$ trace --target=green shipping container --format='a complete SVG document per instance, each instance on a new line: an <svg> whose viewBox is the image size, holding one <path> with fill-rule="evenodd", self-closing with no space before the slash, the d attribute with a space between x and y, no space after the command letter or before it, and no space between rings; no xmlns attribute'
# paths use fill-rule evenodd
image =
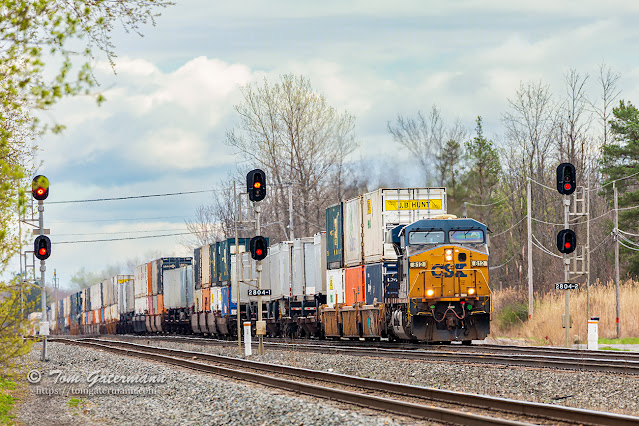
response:
<svg viewBox="0 0 639 426"><path fill-rule="evenodd" d="M210 272L211 286L218 286L220 281L219 276L218 259L218 255L219 243L211 243L210 246Z"/></svg>
<svg viewBox="0 0 639 426"><path fill-rule="evenodd" d="M327 207L326 212L326 245L327 265L328 269L336 269L344 267L343 256L343 216L342 203Z"/></svg>
<svg viewBox="0 0 639 426"><path fill-rule="evenodd" d="M219 245L218 248L217 265L219 277L218 285L226 285L230 284L231 276L230 272L231 264L231 247L235 246L235 238L229 238L229 239L216 243ZM249 238L239 238L239 245L244 247L244 251L248 251L250 240Z"/></svg>

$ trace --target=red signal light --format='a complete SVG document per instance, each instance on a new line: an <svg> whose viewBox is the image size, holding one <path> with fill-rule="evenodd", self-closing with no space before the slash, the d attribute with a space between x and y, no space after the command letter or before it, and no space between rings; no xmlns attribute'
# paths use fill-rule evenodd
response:
<svg viewBox="0 0 639 426"><path fill-rule="evenodd" d="M261 256L263 252L262 249L258 249L260 248L256 249L256 254L259 256Z"/></svg>
<svg viewBox="0 0 639 426"><path fill-rule="evenodd" d="M571 244L570 242L566 242L564 245L564 246L566 249L570 249L571 248Z"/></svg>
<svg viewBox="0 0 639 426"><path fill-rule="evenodd" d="M42 256L46 255L47 251L47 249L45 248L40 248L39 250L39 254Z"/></svg>
<svg viewBox="0 0 639 426"><path fill-rule="evenodd" d="M567 190L567 191L571 189L571 184L568 183L564 185L565 190Z"/></svg>
<svg viewBox="0 0 639 426"><path fill-rule="evenodd" d="M38 188L37 193L37 194L41 196L42 195L44 194L45 190L42 188Z"/></svg>

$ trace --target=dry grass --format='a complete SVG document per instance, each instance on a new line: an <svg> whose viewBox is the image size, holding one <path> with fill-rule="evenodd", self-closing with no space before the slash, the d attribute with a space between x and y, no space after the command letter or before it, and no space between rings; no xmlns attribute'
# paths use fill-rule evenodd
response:
<svg viewBox="0 0 639 426"><path fill-rule="evenodd" d="M500 336L530 340L544 344L563 345L565 338L565 331L562 327L562 318L565 308L564 291L558 290L535 298L534 315L532 321L526 321L527 313L527 292L510 289L494 292L493 336ZM606 284L593 284L590 288L590 298L591 302L590 315L599 317L599 337L608 338L616 338L616 299L614 283L610 282ZM639 337L639 282L630 280L620 284L621 328L621 337ZM569 290L572 322L571 336L573 341L585 342L587 338L587 301L585 285L581 290ZM524 312L517 310L523 306Z"/></svg>

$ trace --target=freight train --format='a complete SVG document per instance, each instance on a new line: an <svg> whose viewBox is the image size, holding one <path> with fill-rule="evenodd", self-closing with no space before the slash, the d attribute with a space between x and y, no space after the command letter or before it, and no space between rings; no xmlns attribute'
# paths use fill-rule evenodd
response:
<svg viewBox="0 0 639 426"><path fill-rule="evenodd" d="M489 253L486 226L477 220L446 215L446 192L444 188L403 188L378 190L331 206L326 210L326 230L313 236L272 244L259 272L262 303L267 335L325 339L334 338L436 342L460 341L466 344L486 337L490 331L491 295L489 284ZM158 259L136 267L133 275L118 275L50 305L49 314L52 332L60 334L161 333L194 334L237 338L239 308L240 321L252 321L254 329L258 311L256 289L258 266L248 252L249 239L239 238L237 246L234 238L196 248L192 257L170 257Z"/></svg>

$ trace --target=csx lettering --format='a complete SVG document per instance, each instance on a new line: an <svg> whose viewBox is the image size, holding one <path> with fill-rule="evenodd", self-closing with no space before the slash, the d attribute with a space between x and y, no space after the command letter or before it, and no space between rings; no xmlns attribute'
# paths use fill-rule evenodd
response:
<svg viewBox="0 0 639 426"><path fill-rule="evenodd" d="M457 277L467 277L467 275L461 270L465 268L466 263L460 263L454 265L454 269L452 264L438 264L434 265L431 272L434 277L438 278L444 277L449 278L454 276Z"/></svg>

